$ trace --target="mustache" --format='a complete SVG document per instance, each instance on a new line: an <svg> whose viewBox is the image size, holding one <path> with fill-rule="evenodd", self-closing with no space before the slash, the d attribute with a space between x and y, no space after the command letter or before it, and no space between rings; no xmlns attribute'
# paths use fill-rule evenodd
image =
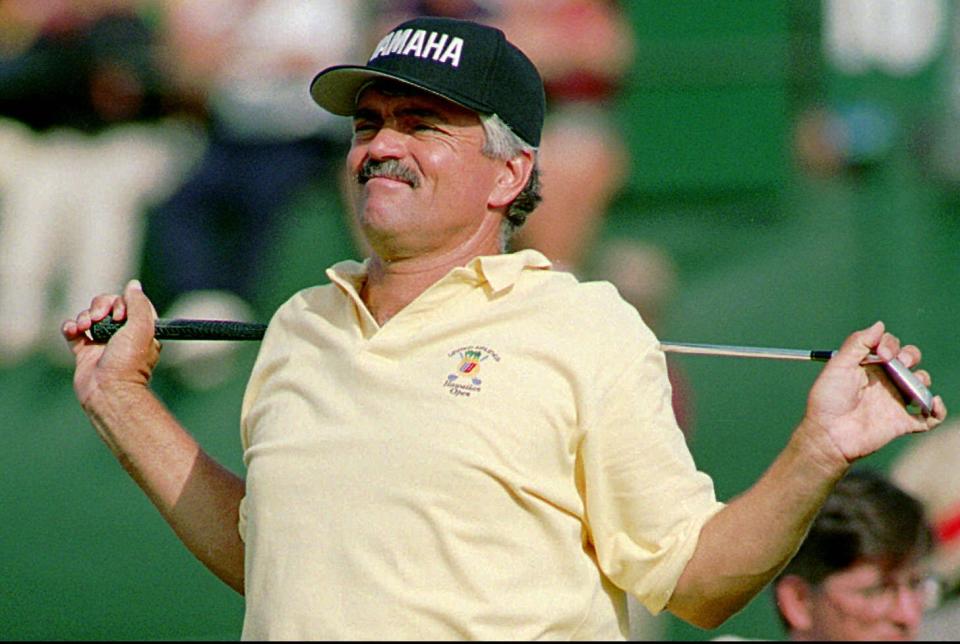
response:
<svg viewBox="0 0 960 644"><path fill-rule="evenodd" d="M364 163L357 175L357 180L361 185L364 184L372 178L379 177L384 177L405 182L415 188L419 186L420 180L416 172L396 159L391 159L380 161L368 159Z"/></svg>
<svg viewBox="0 0 960 644"><path fill-rule="evenodd" d="M390 159L382 161L378 161L367 159L357 174L357 181L362 185L371 179L377 177L383 177L408 183L411 187L416 188L420 186L420 181L419 177L415 171L404 165L398 159Z"/></svg>

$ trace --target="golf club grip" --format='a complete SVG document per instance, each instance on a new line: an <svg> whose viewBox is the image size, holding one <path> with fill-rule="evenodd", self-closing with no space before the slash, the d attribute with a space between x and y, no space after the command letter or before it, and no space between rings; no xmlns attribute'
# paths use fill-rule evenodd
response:
<svg viewBox="0 0 960 644"><path fill-rule="evenodd" d="M262 340L267 324L235 321L192 319L158 319L155 323L155 338L159 340ZM97 342L106 342L122 327L123 322L115 322L112 318L108 317L93 324L90 330L91 337Z"/></svg>

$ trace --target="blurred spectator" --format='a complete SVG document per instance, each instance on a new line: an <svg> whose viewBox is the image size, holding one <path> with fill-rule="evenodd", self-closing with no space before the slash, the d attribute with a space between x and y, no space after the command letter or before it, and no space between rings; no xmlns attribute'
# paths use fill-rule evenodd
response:
<svg viewBox="0 0 960 644"><path fill-rule="evenodd" d="M941 583L941 604L926 617L920 631L920 638L929 641L955 641L960 630L960 469L957 465L957 455L960 451L960 423L954 422L920 438L901 453L891 467L891 477L896 483L921 500L933 527L936 540L931 566Z"/></svg>
<svg viewBox="0 0 960 644"><path fill-rule="evenodd" d="M277 217L297 190L332 173L349 139L349 126L315 107L306 90L317 69L353 57L358 35L356 2L314 2L310 0L174 0L163 4L166 63L178 95L205 120L209 138L207 151L199 167L175 195L152 213L150 239L155 243L164 282L155 288L161 309L179 296L199 289L222 289L251 300L262 257L277 232Z"/></svg>
<svg viewBox="0 0 960 644"><path fill-rule="evenodd" d="M159 310L167 316L250 318L266 252L278 238L280 217L300 189L334 175L350 136L349 124L317 108L306 91L316 71L331 64L352 59L365 37L357 28L357 1L272 0L172 0L162 4L166 61L178 95L206 122L209 144L200 165L174 196L151 213L149 235L154 282L148 284ZM168 365L184 364L180 373L198 387L217 384L194 367L196 361L215 362L232 348L228 343L211 343L171 348Z"/></svg>
<svg viewBox="0 0 960 644"><path fill-rule="evenodd" d="M0 364L14 364L50 339L52 357L63 360L56 333L60 322L98 293L116 290L139 270L144 208L173 190L198 152L196 137L178 121L167 119L163 80L154 60L154 31L148 17L148 3L131 0L46 0L6 0L0 4ZM109 236L109 248L101 242Z"/></svg>
<svg viewBox="0 0 960 644"><path fill-rule="evenodd" d="M933 546L933 535L925 518L923 505L878 472L863 469L851 471L840 480L820 511L798 552L773 583L778 612L791 641L883 641L916 639L924 613L934 596L925 560Z"/></svg>
<svg viewBox="0 0 960 644"><path fill-rule="evenodd" d="M618 2L609 0L512 0L499 3L500 11L492 21L503 29L507 36L529 55L543 76L547 100L547 114L540 151L544 186L544 200L537 212L518 233L513 246L537 248L561 268L578 272L589 253L610 203L625 181L629 164L629 153L617 128L612 124L611 105L633 60L634 38L632 27Z"/></svg>
<svg viewBox="0 0 960 644"><path fill-rule="evenodd" d="M503 0L374 0L373 16L377 26L370 30L370 36L375 39L384 31L401 22L416 16L437 16L471 20L488 23L502 10ZM377 42L369 42L370 46Z"/></svg>
<svg viewBox="0 0 960 644"><path fill-rule="evenodd" d="M807 109L798 116L794 132L794 149L796 158L802 169L814 176L829 177L842 173L861 173L882 164L891 155L900 125L893 111L879 102L862 100L830 106L817 106Z"/></svg>

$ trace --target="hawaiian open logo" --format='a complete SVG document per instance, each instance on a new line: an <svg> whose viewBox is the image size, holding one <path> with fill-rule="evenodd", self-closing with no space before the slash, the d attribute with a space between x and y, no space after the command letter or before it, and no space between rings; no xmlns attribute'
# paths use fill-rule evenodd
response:
<svg viewBox="0 0 960 644"><path fill-rule="evenodd" d="M448 357L455 360L455 369L447 375L443 385L451 395L468 397L481 391L482 382L481 371L485 370L489 365L500 361L500 356L487 346L471 345L458 348L448 353ZM494 363L486 362L492 358Z"/></svg>

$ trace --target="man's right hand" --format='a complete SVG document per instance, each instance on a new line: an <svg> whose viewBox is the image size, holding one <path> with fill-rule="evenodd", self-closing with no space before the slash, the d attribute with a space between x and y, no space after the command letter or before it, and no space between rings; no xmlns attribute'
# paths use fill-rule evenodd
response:
<svg viewBox="0 0 960 644"><path fill-rule="evenodd" d="M212 571L239 593L244 593L244 545L238 532L239 506L245 494L245 482L212 459L146 386L159 359L160 343L154 338L156 311L137 281L130 281L121 295L99 295L92 300L90 307L62 324L61 331L77 358L73 389L99 435L192 553ZM105 343L94 342L88 333L93 325L109 315L116 321L127 320Z"/></svg>
<svg viewBox="0 0 960 644"><path fill-rule="evenodd" d="M157 315L153 305L143 292L139 282L132 279L126 286L122 295L107 294L95 296L88 309L81 311L74 320L66 320L60 329L76 358L76 368L74 376L74 389L80 403L86 408L98 391L129 385L146 387L159 358L160 344L154 337L154 325ZM109 315L116 321L127 320L123 327L113 335L107 343L94 342L88 334L91 326Z"/></svg>

